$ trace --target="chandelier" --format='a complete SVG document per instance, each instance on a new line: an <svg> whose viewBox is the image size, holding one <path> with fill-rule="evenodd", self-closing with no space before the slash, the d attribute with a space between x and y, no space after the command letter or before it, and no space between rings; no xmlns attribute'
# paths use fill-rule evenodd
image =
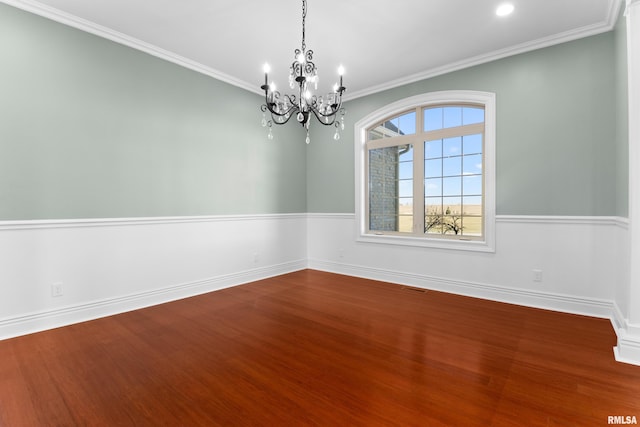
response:
<svg viewBox="0 0 640 427"><path fill-rule="evenodd" d="M338 70L339 82L334 85L332 92L318 97L309 90L312 84L317 91L318 79L317 68L313 61L313 51L306 48L305 37L305 26L307 10L307 1L302 0L302 38L301 49L295 49L295 61L290 65L289 84L292 90L297 88L298 94L281 94L276 88L273 82L269 85L268 76L270 68L266 63L264 67L265 81L261 88L265 94L265 103L260 107L263 113L262 126L269 129L268 138L273 140L272 124L282 125L288 122L292 116L307 130L306 144L310 143L309 133L310 119L313 114L320 124L327 126L335 126L336 130L334 136L335 141L340 139L340 130L344 130L344 117L345 111L342 105L342 95L346 89L343 85L342 77L344 73L344 69L341 65ZM267 119L266 112L269 111L271 119Z"/></svg>

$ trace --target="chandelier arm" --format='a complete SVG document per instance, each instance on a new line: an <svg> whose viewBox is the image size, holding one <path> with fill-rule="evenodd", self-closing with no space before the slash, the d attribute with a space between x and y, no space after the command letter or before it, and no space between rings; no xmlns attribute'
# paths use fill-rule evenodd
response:
<svg viewBox="0 0 640 427"><path fill-rule="evenodd" d="M287 123L291 118L294 114L293 114L292 110L294 111L298 109L289 109L287 114L280 114L271 110L265 105L263 104L260 109L264 112L269 111L271 115L272 121L274 124L278 125L282 125Z"/></svg>
<svg viewBox="0 0 640 427"><path fill-rule="evenodd" d="M274 116L275 113L271 112L273 122L278 125L282 125L287 123L291 118L294 114L284 115L277 115L277 114ZM278 119L280 118L284 118L284 120Z"/></svg>
<svg viewBox="0 0 640 427"><path fill-rule="evenodd" d="M286 99L289 105L296 105L296 96L294 95L289 95L285 94L284 96Z"/></svg>
<svg viewBox="0 0 640 427"><path fill-rule="evenodd" d="M333 125L336 121L336 114L326 115L321 113L317 108L313 107L314 108L310 108L310 110L314 115L319 123L325 126L329 126ZM331 118L331 120L327 122L324 118Z"/></svg>
<svg viewBox="0 0 640 427"><path fill-rule="evenodd" d="M265 89L265 104L262 104L260 108L263 113L269 111L274 124L281 125L287 123L299 108L295 103L296 101L296 97L285 94L283 98L287 101L279 105L288 105L287 109L283 111L279 111L273 107L278 105L276 101L281 98L281 94L278 92L271 92L267 89Z"/></svg>
<svg viewBox="0 0 640 427"><path fill-rule="evenodd" d="M271 113L272 118L276 119L276 117L285 117L287 120L281 123L286 123L289 119L295 112L299 110L298 106L294 105L289 107L285 112L279 112L270 107L270 104L261 104L261 111L265 112L268 111ZM280 124L280 122L277 123Z"/></svg>
<svg viewBox="0 0 640 427"><path fill-rule="evenodd" d="M330 105L330 112L326 113L324 113L318 109L318 114L322 117L329 117L337 115L342 108L342 101L341 98L338 102ZM314 106L314 108L318 108L316 107Z"/></svg>
<svg viewBox="0 0 640 427"><path fill-rule="evenodd" d="M296 107L296 99L295 95L282 94L278 91L273 92L269 90L268 86L263 86L265 93L265 103L261 107L262 111L265 112L264 108L268 109L271 112L279 116L283 116L293 111ZM284 98L285 102L281 103L281 105L288 105L289 107L286 111L280 112L273 108L274 106L278 105L279 98Z"/></svg>

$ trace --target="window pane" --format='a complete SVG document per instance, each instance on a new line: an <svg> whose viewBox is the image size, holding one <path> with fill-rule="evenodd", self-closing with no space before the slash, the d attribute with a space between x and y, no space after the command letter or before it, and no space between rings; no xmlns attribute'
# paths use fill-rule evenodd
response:
<svg viewBox="0 0 640 427"><path fill-rule="evenodd" d="M425 159L439 158L442 157L442 140L436 140L432 141L425 142L424 151L425 149Z"/></svg>
<svg viewBox="0 0 640 427"><path fill-rule="evenodd" d="M369 140L375 140L385 138L391 136L396 136L394 132L386 127L389 126L389 122L386 122L374 128L369 131Z"/></svg>
<svg viewBox="0 0 640 427"><path fill-rule="evenodd" d="M460 197L445 197L443 200L444 214L441 218L442 232L444 234L452 234L456 235L461 233L462 221Z"/></svg>
<svg viewBox="0 0 640 427"><path fill-rule="evenodd" d="M463 227L463 217L458 213L450 215L444 215L442 219L443 224L443 233L446 234L461 235Z"/></svg>
<svg viewBox="0 0 640 427"><path fill-rule="evenodd" d="M475 107L463 107L463 125L482 123L484 122L484 109Z"/></svg>
<svg viewBox="0 0 640 427"><path fill-rule="evenodd" d="M398 231L403 232L407 232L409 233L413 231L413 197L408 197L406 198L400 198L398 224Z"/></svg>
<svg viewBox="0 0 640 427"><path fill-rule="evenodd" d="M463 195L468 196L482 195L482 177L478 175L474 175L472 176L463 176Z"/></svg>
<svg viewBox="0 0 640 427"><path fill-rule="evenodd" d="M387 130L385 136L390 137L398 136L400 135L398 129L398 120L399 119L395 118L385 122L383 125L386 130Z"/></svg>
<svg viewBox="0 0 640 427"><path fill-rule="evenodd" d="M412 161L413 159L413 146L411 145L403 145L397 147L398 151L399 159L397 159L401 162L405 162Z"/></svg>
<svg viewBox="0 0 640 427"><path fill-rule="evenodd" d="M399 197L405 198L408 197L412 197L413 195L413 181L411 180L400 180L399 183L398 187Z"/></svg>
<svg viewBox="0 0 640 427"><path fill-rule="evenodd" d="M401 162L399 165L399 179L412 179L413 177L413 163L411 162Z"/></svg>
<svg viewBox="0 0 640 427"><path fill-rule="evenodd" d="M403 215L412 214L413 210L413 197L401 197L399 200L399 214L405 214Z"/></svg>
<svg viewBox="0 0 640 427"><path fill-rule="evenodd" d="M461 175L462 165L462 156L457 156L455 157L451 157L443 159L443 172L442 176L448 176Z"/></svg>
<svg viewBox="0 0 640 427"><path fill-rule="evenodd" d="M400 231L402 221L406 221L407 211L412 214L413 198L413 182L412 178L413 172L413 145L408 145L398 146L369 150L369 229L375 231ZM408 219L408 223L412 224L412 220Z"/></svg>
<svg viewBox="0 0 640 427"><path fill-rule="evenodd" d="M379 126L369 131L368 135L368 139L371 140L375 140L382 139L384 135L384 133L381 126Z"/></svg>
<svg viewBox="0 0 640 427"><path fill-rule="evenodd" d="M476 155L463 156L463 172L466 174L482 174L482 157L481 153Z"/></svg>
<svg viewBox="0 0 640 427"><path fill-rule="evenodd" d="M481 216L463 216L463 222L462 235L469 236L482 236L483 220Z"/></svg>
<svg viewBox="0 0 640 427"><path fill-rule="evenodd" d="M434 234L442 234L442 216L434 213L426 213L425 216L425 233Z"/></svg>
<svg viewBox="0 0 640 427"><path fill-rule="evenodd" d="M443 197L443 204L444 214L446 215L459 214L461 211L461 197Z"/></svg>
<svg viewBox="0 0 640 427"><path fill-rule="evenodd" d="M443 108L430 108L424 110L424 130L427 131L442 129L443 125Z"/></svg>
<svg viewBox="0 0 640 427"><path fill-rule="evenodd" d="M442 178L436 178L434 179L425 179L425 196L429 197L438 196L442 196Z"/></svg>
<svg viewBox="0 0 640 427"><path fill-rule="evenodd" d="M461 155L462 151L462 137L454 137L452 138L447 138L443 140L443 157L453 156L457 155Z"/></svg>
<svg viewBox="0 0 640 427"><path fill-rule="evenodd" d="M401 135L410 135L416 133L416 115L415 111L406 114L399 117L399 130Z"/></svg>
<svg viewBox="0 0 640 427"><path fill-rule="evenodd" d="M416 132L416 115L415 111L403 115L392 118L377 126L369 131L369 140L374 140L384 138L415 134Z"/></svg>
<svg viewBox="0 0 640 427"><path fill-rule="evenodd" d="M425 160L425 178L440 177L442 176L442 158L436 158L438 159Z"/></svg>
<svg viewBox="0 0 640 427"><path fill-rule="evenodd" d="M482 196L476 196L472 197L463 197L463 213L466 215L475 215L477 216L482 215Z"/></svg>
<svg viewBox="0 0 640 427"><path fill-rule="evenodd" d="M371 215L370 220L369 229L373 231L397 231L397 217L392 215Z"/></svg>
<svg viewBox="0 0 640 427"><path fill-rule="evenodd" d="M398 136L397 132L395 127L391 121L388 121L380 125L369 131L369 140L373 140L391 137Z"/></svg>
<svg viewBox="0 0 640 427"><path fill-rule="evenodd" d="M429 197L425 199L425 213L430 214L443 214L442 202L443 204L442 197Z"/></svg>
<svg viewBox="0 0 640 427"><path fill-rule="evenodd" d="M443 183L442 185L443 189L442 196L454 196L462 194L462 181L461 177L451 177L447 178L442 178Z"/></svg>
<svg viewBox="0 0 640 427"><path fill-rule="evenodd" d="M399 227L398 231L401 232L411 233L413 230L413 216L411 215L402 215L398 217Z"/></svg>
<svg viewBox="0 0 640 427"><path fill-rule="evenodd" d="M482 134L476 134L474 135L468 135L463 137L463 154L482 154Z"/></svg>
<svg viewBox="0 0 640 427"><path fill-rule="evenodd" d="M442 216L427 215L425 218L425 234L443 234L442 220Z"/></svg>
<svg viewBox="0 0 640 427"><path fill-rule="evenodd" d="M444 120L444 128L456 127L462 125L462 107L445 107L443 116Z"/></svg>

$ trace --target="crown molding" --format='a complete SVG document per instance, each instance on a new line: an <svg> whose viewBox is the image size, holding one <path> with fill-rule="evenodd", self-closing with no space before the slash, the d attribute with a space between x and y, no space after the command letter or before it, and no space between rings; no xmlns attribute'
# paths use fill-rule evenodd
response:
<svg viewBox="0 0 640 427"><path fill-rule="evenodd" d="M207 66L151 44L95 23L32 0L0 0L0 2L74 28L140 51L191 70L214 78L221 81L257 94L261 94L260 90L256 89L255 84L251 84Z"/></svg>
<svg viewBox="0 0 640 427"><path fill-rule="evenodd" d="M615 27L624 0L609 0L607 10L607 19L600 23L579 28L503 49L455 62L401 78L355 92L345 96L345 101L353 100L362 97L409 84L490 62L512 56L595 35L610 31ZM640 0L626 0L633 3L640 3Z"/></svg>
<svg viewBox="0 0 640 427"><path fill-rule="evenodd" d="M515 55L598 34L612 30L617 21L623 0L609 0L606 20L598 24L587 26L504 49L462 60L397 79L345 95L343 100L348 101L423 80ZM106 39L168 61L256 94L263 94L253 83L249 83L174 53L108 28L48 6L34 0L0 0L1 2ZM639 4L640 0L626 0L626 8Z"/></svg>

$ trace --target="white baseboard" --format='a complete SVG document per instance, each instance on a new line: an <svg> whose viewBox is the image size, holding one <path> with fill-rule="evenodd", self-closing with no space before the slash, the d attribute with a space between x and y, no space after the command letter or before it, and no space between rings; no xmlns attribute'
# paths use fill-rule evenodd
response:
<svg viewBox="0 0 640 427"><path fill-rule="evenodd" d="M281 264L262 267L231 274L223 275L195 282L181 284L134 294L74 305L19 316L0 320L0 339L5 339L91 320L194 296L259 280L304 269L308 266L305 259Z"/></svg>
<svg viewBox="0 0 640 427"><path fill-rule="evenodd" d="M330 272L400 284L490 300L543 309L602 318L611 318L613 303L609 301L528 290L509 288L487 284L462 281L411 273L318 260L309 260L309 268Z"/></svg>
<svg viewBox="0 0 640 427"><path fill-rule="evenodd" d="M624 317L620 309L617 304L613 304L612 315L611 320L613 328L617 336L617 344L613 349L615 359L619 362L640 366L640 326L630 325Z"/></svg>
<svg viewBox="0 0 640 427"><path fill-rule="evenodd" d="M640 366L640 338L636 337L635 339L628 339L619 337L617 345L613 349L615 360L619 362L624 363Z"/></svg>

